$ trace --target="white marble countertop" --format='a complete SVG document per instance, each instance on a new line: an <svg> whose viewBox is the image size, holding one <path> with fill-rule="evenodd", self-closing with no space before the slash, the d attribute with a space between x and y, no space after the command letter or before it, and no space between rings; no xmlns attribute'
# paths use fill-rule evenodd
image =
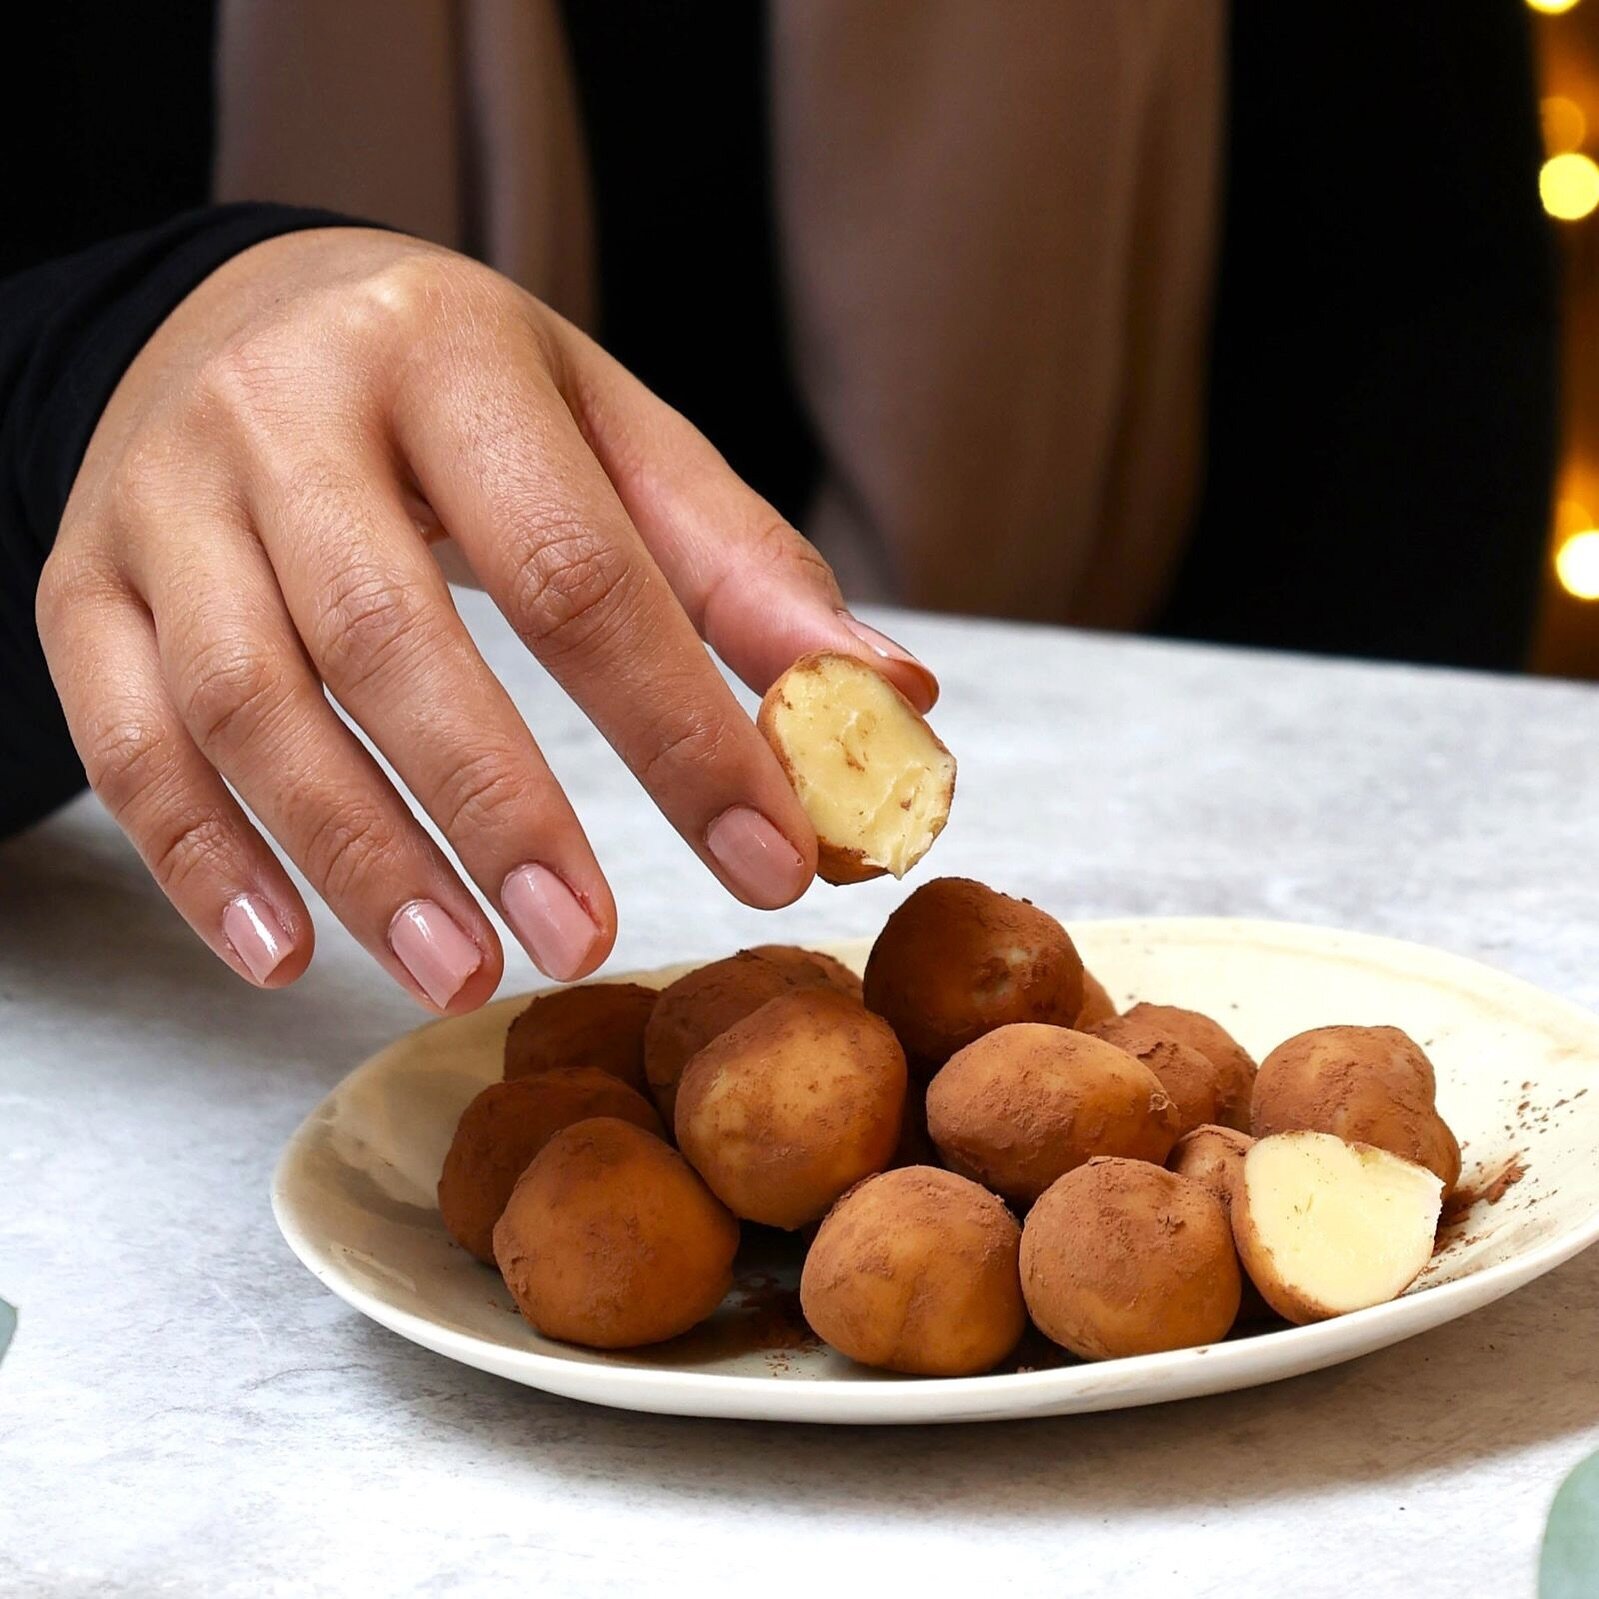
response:
<svg viewBox="0 0 1599 1599"><path fill-rule="evenodd" d="M1248 1393L1120 1414L965 1428L856 1431L675 1420L582 1408L452 1365L362 1320L301 1270L274 1229L266 1191L275 1155L300 1118L350 1066L422 1017L324 915L313 972L283 996L249 992L194 941L91 800L0 849L0 1293L21 1307L19 1334L0 1372L0 1592L8 1596L461 1594L512 1589L546 1595L826 1593L1181 1595L1530 1595L1542 1521L1557 1482L1599 1439L1599 1250L1473 1316L1357 1363ZM1150 913L1254 915L1336 924L1443 944L1599 1008L1599 692L1578 686L1349 665L897 616L886 624L941 671L946 693L935 723L962 760L960 801L934 863L1035 897L1066 917ZM622 906L621 967L769 941L868 934L904 890L891 883L813 893L773 919L727 901L570 708L469 595L461 601L583 813ZM533 969L512 956L507 985L534 986Z"/></svg>

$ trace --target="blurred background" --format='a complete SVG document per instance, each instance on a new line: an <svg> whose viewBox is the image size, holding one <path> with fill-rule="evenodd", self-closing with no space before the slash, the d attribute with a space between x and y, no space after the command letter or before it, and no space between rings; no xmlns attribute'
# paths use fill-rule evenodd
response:
<svg viewBox="0 0 1599 1599"><path fill-rule="evenodd" d="M1529 0L1534 26L1544 155L1539 191L1546 212L1555 220L1562 316L1561 442L1554 514L1532 665L1539 672L1599 679L1599 361L1599 161L1599 5L1593 0Z"/></svg>
<svg viewBox="0 0 1599 1599"><path fill-rule="evenodd" d="M763 0L211 0L172 9L158 30L140 8L58 0L41 53L12 52L6 103L22 104L41 61L66 86L45 136L55 176L18 194L0 242L0 276L215 200L305 203L403 228L484 257L589 328L629 367L701 426L745 477L824 547L854 598L1248 645L1599 678L1599 0L1128 0L1036 0L993 9L929 1ZM518 187L563 202L584 225L535 228L496 201ZM521 54L558 65L558 88L510 70Z"/></svg>

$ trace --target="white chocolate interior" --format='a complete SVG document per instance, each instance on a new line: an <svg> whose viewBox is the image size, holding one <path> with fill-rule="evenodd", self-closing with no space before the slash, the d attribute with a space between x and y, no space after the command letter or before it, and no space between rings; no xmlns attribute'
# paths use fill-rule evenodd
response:
<svg viewBox="0 0 1599 1599"><path fill-rule="evenodd" d="M820 839L839 848L858 850L866 863L901 877L928 851L947 817L955 774L955 760L940 747L923 720L871 669L847 660L830 660L813 669L794 672L784 683L772 717L772 732L787 756L796 793Z"/></svg>
<svg viewBox="0 0 1599 1599"><path fill-rule="evenodd" d="M1415 1278L1431 1257L1442 1198L1442 1183L1432 1172L1384 1151L1354 1147L1328 1134L1297 1132L1260 1139L1246 1155L1243 1181L1248 1211L1260 1242L1269 1252L1279 1280L1329 1313L1340 1314L1395 1299Z"/></svg>

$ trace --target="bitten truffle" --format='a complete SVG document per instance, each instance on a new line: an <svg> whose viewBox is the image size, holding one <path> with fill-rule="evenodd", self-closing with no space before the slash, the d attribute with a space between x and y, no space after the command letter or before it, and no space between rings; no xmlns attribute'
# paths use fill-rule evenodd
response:
<svg viewBox="0 0 1599 1599"><path fill-rule="evenodd" d="M901 878L929 849L947 821L955 787L956 761L910 702L880 674L854 656L823 652L804 656L770 686L759 709L756 726L769 743L815 831L818 845L818 876L834 885L859 882L888 873Z"/></svg>

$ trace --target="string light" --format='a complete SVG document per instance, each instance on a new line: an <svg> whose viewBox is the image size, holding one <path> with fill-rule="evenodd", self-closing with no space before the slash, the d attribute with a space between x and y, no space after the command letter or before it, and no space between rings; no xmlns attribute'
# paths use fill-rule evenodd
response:
<svg viewBox="0 0 1599 1599"><path fill-rule="evenodd" d="M1599 529L1589 528L1567 536L1558 547L1555 556L1555 567L1557 578L1567 593L1580 600L1590 601L1599 600Z"/></svg>
<svg viewBox="0 0 1599 1599"><path fill-rule="evenodd" d="M1558 15L1569 11L1574 8L1579 0L1526 0L1529 7L1535 11L1549 15Z"/></svg>
<svg viewBox="0 0 1599 1599"><path fill-rule="evenodd" d="M1545 210L1559 220L1574 221L1586 217L1599 206L1599 166L1586 155L1576 152L1567 152L1552 157L1542 165L1539 180L1540 193Z"/></svg>

